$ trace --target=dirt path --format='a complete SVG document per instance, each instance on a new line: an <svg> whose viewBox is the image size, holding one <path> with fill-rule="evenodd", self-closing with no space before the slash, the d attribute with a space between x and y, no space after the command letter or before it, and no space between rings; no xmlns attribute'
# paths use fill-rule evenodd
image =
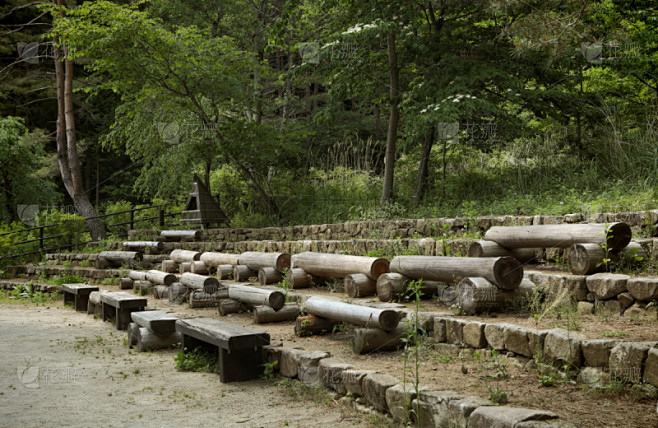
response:
<svg viewBox="0 0 658 428"><path fill-rule="evenodd" d="M295 402L284 389L262 380L239 383L221 384L217 374L201 373L183 373L175 371L174 350L154 353L138 353L124 346L125 332L119 332L110 325L68 308L13 305L1 305L0 313L0 427L81 426L156 426L160 427L219 426L259 427L266 426L349 426L362 425L363 421L353 419L354 415L345 416L338 406L327 406L307 401Z"/></svg>

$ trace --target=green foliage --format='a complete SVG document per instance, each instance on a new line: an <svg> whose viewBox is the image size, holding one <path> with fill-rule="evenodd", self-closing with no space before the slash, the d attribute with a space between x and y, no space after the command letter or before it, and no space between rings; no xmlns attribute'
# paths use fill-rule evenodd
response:
<svg viewBox="0 0 658 428"><path fill-rule="evenodd" d="M507 404L508 400L508 394L499 387L498 386L492 387L491 385L487 385L489 393L489 400L496 404L500 405L503 404Z"/></svg>
<svg viewBox="0 0 658 428"><path fill-rule="evenodd" d="M186 352L179 352L174 358L176 362L176 370L181 371L206 372L215 373L219 371L219 361L217 352L212 352L202 347L198 347L193 350Z"/></svg>
<svg viewBox="0 0 658 428"><path fill-rule="evenodd" d="M274 362L264 364L264 370L262 375L261 378L267 380L273 380L275 377L275 368L278 364L278 360L272 361Z"/></svg>

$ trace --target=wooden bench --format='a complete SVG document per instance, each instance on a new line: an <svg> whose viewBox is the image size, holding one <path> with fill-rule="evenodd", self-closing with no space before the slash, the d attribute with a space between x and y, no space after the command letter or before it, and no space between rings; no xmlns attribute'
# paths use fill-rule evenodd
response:
<svg viewBox="0 0 658 428"><path fill-rule="evenodd" d="M99 291L98 287L85 284L61 284L60 290L64 296L64 304L74 302L74 307L76 311L87 311L89 296L93 291Z"/></svg>
<svg viewBox="0 0 658 428"><path fill-rule="evenodd" d="M102 317L103 321L109 320L116 323L117 330L126 330L131 320L130 313L144 310L147 305L147 299L125 292L112 292L110 293L105 293L100 296L100 300L102 307Z"/></svg>
<svg viewBox="0 0 658 428"><path fill-rule="evenodd" d="M163 311L142 311L140 312L133 312L130 314L134 323L128 327L128 339L131 346L136 346L139 352L170 348L174 345L178 344L182 342L182 335L176 331L176 322L178 318Z"/></svg>
<svg viewBox="0 0 658 428"><path fill-rule="evenodd" d="M198 318L196 319L185 319L176 321L176 330L183 335L182 348L184 352L190 352L199 346L212 349L217 346L219 352L219 371L221 383L249 380L257 378L263 373L264 365L262 346L269 345L271 336L267 333L209 318Z"/></svg>

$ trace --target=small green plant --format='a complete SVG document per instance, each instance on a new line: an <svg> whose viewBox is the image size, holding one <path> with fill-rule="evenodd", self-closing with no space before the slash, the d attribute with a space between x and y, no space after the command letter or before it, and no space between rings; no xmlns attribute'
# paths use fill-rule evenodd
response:
<svg viewBox="0 0 658 428"><path fill-rule="evenodd" d="M88 260L82 260L79 264L80 267L89 267L93 266L93 265L91 261L87 259Z"/></svg>
<svg viewBox="0 0 658 428"><path fill-rule="evenodd" d="M545 387L550 387L554 386L555 382L555 378L551 375L544 375L538 374L539 379L542 386Z"/></svg>
<svg viewBox="0 0 658 428"><path fill-rule="evenodd" d="M498 405L504 404L508 404L508 394L499 387L493 387L489 385L487 386L489 393L489 400Z"/></svg>
<svg viewBox="0 0 658 428"><path fill-rule="evenodd" d="M274 362L264 364L264 370L262 375L261 378L265 380L273 380L275 377L275 368L278 364L278 360L272 361Z"/></svg>
<svg viewBox="0 0 658 428"><path fill-rule="evenodd" d="M176 362L176 370L181 371L204 372L218 372L219 366L218 354L215 352L211 352L207 349L202 347L198 347L190 352L179 352L174 358Z"/></svg>
<svg viewBox="0 0 658 428"><path fill-rule="evenodd" d="M616 331L612 332L603 332L602 335L604 337L623 337L628 336L628 333L620 331Z"/></svg>

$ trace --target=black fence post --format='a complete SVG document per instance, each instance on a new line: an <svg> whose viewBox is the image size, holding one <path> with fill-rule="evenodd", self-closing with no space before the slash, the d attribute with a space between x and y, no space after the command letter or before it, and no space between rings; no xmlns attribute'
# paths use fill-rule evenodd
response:
<svg viewBox="0 0 658 428"><path fill-rule="evenodd" d="M39 249L42 250L44 249L44 227L42 226L40 226L39 231Z"/></svg>
<svg viewBox="0 0 658 428"><path fill-rule="evenodd" d="M161 206L158 210L158 215L159 225L160 227L164 227L164 217L165 219L164 212L164 211Z"/></svg>
<svg viewBox="0 0 658 428"><path fill-rule="evenodd" d="M131 210L130 213L130 228L131 230L134 229L134 210Z"/></svg>

